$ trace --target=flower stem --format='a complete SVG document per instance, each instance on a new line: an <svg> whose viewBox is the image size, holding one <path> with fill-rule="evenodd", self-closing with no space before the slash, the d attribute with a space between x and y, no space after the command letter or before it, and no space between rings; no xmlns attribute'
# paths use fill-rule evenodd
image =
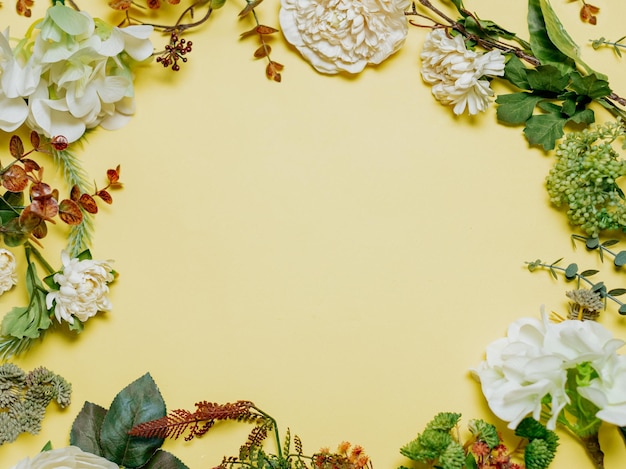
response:
<svg viewBox="0 0 626 469"><path fill-rule="evenodd" d="M604 454L601 449L597 433L582 437L580 437L581 440L596 469L604 469Z"/></svg>

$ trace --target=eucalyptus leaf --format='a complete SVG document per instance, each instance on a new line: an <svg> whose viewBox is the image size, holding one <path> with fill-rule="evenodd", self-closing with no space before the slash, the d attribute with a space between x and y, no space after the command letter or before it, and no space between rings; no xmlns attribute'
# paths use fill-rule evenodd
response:
<svg viewBox="0 0 626 469"><path fill-rule="evenodd" d="M212 0L211 3L211 8L214 9L218 9L222 7L226 2L226 0Z"/></svg>
<svg viewBox="0 0 626 469"><path fill-rule="evenodd" d="M78 447L85 451L101 456L103 455L99 440L100 431L105 416L107 412L105 408L89 402L85 402L81 410L74 421L70 433L70 444Z"/></svg>
<svg viewBox="0 0 626 469"><path fill-rule="evenodd" d="M565 270L565 277L569 280L576 278L578 270L578 268L577 264L571 262Z"/></svg>
<svg viewBox="0 0 626 469"><path fill-rule="evenodd" d="M580 276L583 277L589 277L599 273L599 271L594 269L589 269L580 273Z"/></svg>
<svg viewBox="0 0 626 469"><path fill-rule="evenodd" d="M127 434L132 427L140 423L164 417L166 413L165 404L159 390L151 376L147 373L123 389L114 399L105 417L101 428L100 441L104 457L126 468L135 468L144 465L162 444L164 439L156 438L145 438L133 437Z"/></svg>
<svg viewBox="0 0 626 469"><path fill-rule="evenodd" d="M620 296L626 294L626 289L622 288L617 288L609 291L607 294L613 296Z"/></svg>
<svg viewBox="0 0 626 469"><path fill-rule="evenodd" d="M618 311L620 315L626 315L626 304L622 304L624 305L621 305Z"/></svg>
<svg viewBox="0 0 626 469"><path fill-rule="evenodd" d="M609 247L619 243L619 240L614 239L610 239L602 243L602 246L605 247ZM596 238L595 238L596 240L598 239Z"/></svg>
<svg viewBox="0 0 626 469"><path fill-rule="evenodd" d="M626 251L621 251L615 256L614 261L614 265L618 267L620 267L626 264Z"/></svg>
<svg viewBox="0 0 626 469"><path fill-rule="evenodd" d="M596 237L589 237L591 238L587 238L585 244L587 249L591 249L589 250L596 249L599 245L599 239Z"/></svg>

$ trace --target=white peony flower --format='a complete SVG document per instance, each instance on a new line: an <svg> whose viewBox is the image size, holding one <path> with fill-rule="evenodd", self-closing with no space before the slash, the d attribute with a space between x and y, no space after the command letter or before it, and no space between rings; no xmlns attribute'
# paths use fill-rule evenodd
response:
<svg viewBox="0 0 626 469"><path fill-rule="evenodd" d="M579 388L579 393L602 410L595 415L602 420L622 427L626 426L626 356L622 355L613 355L606 361L601 369L597 369L599 377L592 380L589 386Z"/></svg>
<svg viewBox="0 0 626 469"><path fill-rule="evenodd" d="M47 309L54 307L54 314L59 322L65 321L74 324L74 316L83 322L92 317L99 311L109 311L112 306L107 296L109 291L108 284L113 281L114 277L109 263L105 261L97 261L88 259L80 260L76 258L71 258L64 250L61 255L64 271L54 274L53 279L59 286L59 290L53 291L47 294L46 299Z"/></svg>
<svg viewBox="0 0 626 469"><path fill-rule="evenodd" d="M17 283L16 264L16 260L13 253L3 248L0 248L0 295L9 290Z"/></svg>
<svg viewBox="0 0 626 469"><path fill-rule="evenodd" d="M485 111L493 94L489 81L484 77L502 76L504 72L505 58L499 51L495 50L483 54L467 49L463 37L459 35L450 38L445 29L434 29L427 35L421 55L422 63L422 77L424 81L432 86L432 93L439 102L448 105L454 105L453 113L460 115L467 109L470 115Z"/></svg>
<svg viewBox="0 0 626 469"><path fill-rule="evenodd" d="M506 338L499 339L487 347L486 358L473 373L480 380L483 392L492 411L500 418L509 422L509 428L515 428L523 418L530 414L538 420L543 409L542 400L548 396L550 403L550 417L547 423L548 429L554 429L559 413L571 401L566 392L567 370L587 363L600 375L587 386L578 386L577 391L600 408L597 418L622 425L626 425L626 398L623 391L626 387L626 358L615 353L625 342L613 338L610 332L594 321L570 320L551 324L544 313L542 321L530 318L519 319L510 325Z"/></svg>
<svg viewBox="0 0 626 469"><path fill-rule="evenodd" d="M119 469L118 465L102 457L83 451L80 448L74 446L44 451L32 458L26 458L20 461L10 469L51 469L55 468L72 469Z"/></svg>
<svg viewBox="0 0 626 469"><path fill-rule="evenodd" d="M407 37L408 25L404 13L411 3L407 0L281 0L280 23L284 36L319 72L333 74L341 72L360 73L367 64L378 64L400 49Z"/></svg>

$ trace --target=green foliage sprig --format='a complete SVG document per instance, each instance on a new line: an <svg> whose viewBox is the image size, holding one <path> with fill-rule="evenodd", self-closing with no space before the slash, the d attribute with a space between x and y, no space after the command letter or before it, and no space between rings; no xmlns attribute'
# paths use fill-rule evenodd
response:
<svg viewBox="0 0 626 469"><path fill-rule="evenodd" d="M21 433L27 432L33 434L39 433L47 406L54 400L62 409L70 405L71 391L71 385L62 377L42 367L26 373L14 364L6 363L0 366L0 444L14 441Z"/></svg>
<svg viewBox="0 0 626 469"><path fill-rule="evenodd" d="M495 426L479 419L470 420L468 426L471 436L466 442L461 442L458 427L461 414L444 412L436 415L426 426L423 432L400 449L401 454L414 461L424 464L428 467L446 469L503 469L511 467L513 455L523 446L523 460L527 469L546 469L553 459L558 445L558 436L554 433L532 418L526 418L518 425L515 434L523 439L517 449L510 453L502 442Z"/></svg>
<svg viewBox="0 0 626 469"><path fill-rule="evenodd" d="M626 44L622 42L626 39L625 35L615 41L608 40L603 37L596 39L590 41L593 49L596 50L606 46L610 46L613 50L616 55L621 58L622 57L622 53L620 49L626 48Z"/></svg>
<svg viewBox="0 0 626 469"><path fill-rule="evenodd" d="M617 288L608 290L603 281L595 282L589 279L600 271L593 269L579 271L579 266L575 263L570 263L566 268L558 265L563 259L563 257L549 264L543 262L539 259L534 261L526 262L527 268L531 273L539 269L546 269L554 279L558 279L558 273L561 273L564 278L568 281L576 281L576 288L581 289L581 283L588 284L590 292L595 293L604 301L604 306L606 309L606 300L610 300L619 305L618 312L622 315L626 315L626 305L616 297L626 294L626 289L622 288Z"/></svg>
<svg viewBox="0 0 626 469"><path fill-rule="evenodd" d="M461 17L455 21L437 8L428 0L418 0L431 14L423 15L415 9L407 14L426 18L434 22L436 27L445 27L465 37L468 47L478 46L487 50L499 50L508 56L503 78L521 91L499 95L496 100L498 118L500 122L513 125L524 124L524 134L530 144L541 146L545 151L554 149L558 140L564 135L565 124L587 126L595 121L595 113L589 106L593 102L599 103L613 115L619 117L626 117L626 112L617 104L624 105L625 101L611 90L606 76L595 71L582 60L578 46L569 35L551 6L549 0L528 0L528 25L529 41L522 39L515 33L489 20L484 20L467 10L462 0L452 1Z"/></svg>

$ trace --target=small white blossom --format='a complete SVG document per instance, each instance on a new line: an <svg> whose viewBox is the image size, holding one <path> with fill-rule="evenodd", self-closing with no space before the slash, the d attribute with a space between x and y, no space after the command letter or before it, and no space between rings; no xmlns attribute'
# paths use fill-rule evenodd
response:
<svg viewBox="0 0 626 469"><path fill-rule="evenodd" d="M44 451L32 458L26 458L20 461L10 469L50 469L54 468L73 469L119 469L118 465L102 457L86 452L75 446L68 447Z"/></svg>
<svg viewBox="0 0 626 469"><path fill-rule="evenodd" d="M434 29L427 35L421 55L422 63L421 75L424 81L432 86L432 94L443 104L454 106L453 112L458 115L462 114L466 109L470 115L474 115L487 109L491 98L494 94L486 77L502 76L504 72L505 58L499 51L495 50L483 54L467 49L463 38L460 34L450 38L444 29Z"/></svg>
<svg viewBox="0 0 626 469"><path fill-rule="evenodd" d="M511 324L505 338L499 339L487 347L485 360L473 371L481 383L483 393L492 411L500 418L509 422L509 428L516 428L520 421L530 414L538 420L543 409L542 400L548 395L550 399L550 417L547 423L548 429L555 429L557 417L570 400L565 390L568 370L587 363L592 367L599 376L586 386L578 386L577 391L600 408L596 418L621 425L626 425L626 398L623 391L626 387L626 358L615 353L625 342L615 338L600 324L593 321L566 320L559 323L550 323L544 313L542 321L531 318L522 318Z"/></svg>
<svg viewBox="0 0 626 469"><path fill-rule="evenodd" d="M280 23L284 36L319 72L333 74L341 72L360 73L367 64L378 64L400 49L406 38L408 31L408 24L404 13L410 4L409 0L281 0Z"/></svg>
<svg viewBox="0 0 626 469"><path fill-rule="evenodd" d="M47 309L54 307L54 314L59 322L65 321L74 324L74 316L83 322L92 317L99 311L109 311L112 307L111 303L107 296L109 292L108 284L114 280L111 266L105 261L97 261L88 259L80 260L76 258L71 258L64 250L61 255L63 266L63 270L53 276L53 280L59 285L59 290L53 291L47 294L46 299Z"/></svg>
<svg viewBox="0 0 626 469"><path fill-rule="evenodd" d="M16 260L13 253L3 248L0 248L0 295L9 290L17 283L16 264Z"/></svg>

